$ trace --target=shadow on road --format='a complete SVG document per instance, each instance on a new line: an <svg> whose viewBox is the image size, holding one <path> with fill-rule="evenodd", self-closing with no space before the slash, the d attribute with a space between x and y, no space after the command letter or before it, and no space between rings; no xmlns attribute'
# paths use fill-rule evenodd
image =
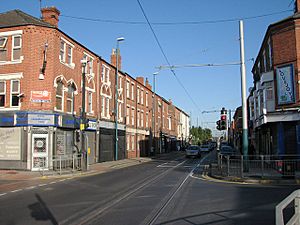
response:
<svg viewBox="0 0 300 225"><path fill-rule="evenodd" d="M30 205L28 207L31 211L31 217L32 217L36 220L41 221L45 221L49 220L51 221L53 225L58 225L58 223L53 215L47 206L47 205L38 194L35 194L36 198L37 198L37 202Z"/></svg>

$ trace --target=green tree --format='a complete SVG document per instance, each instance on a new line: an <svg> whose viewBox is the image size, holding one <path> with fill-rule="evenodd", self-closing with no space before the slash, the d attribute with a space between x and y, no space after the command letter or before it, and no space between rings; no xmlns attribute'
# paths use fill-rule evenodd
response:
<svg viewBox="0 0 300 225"><path fill-rule="evenodd" d="M199 127L192 126L191 130L190 128L190 133L192 137L192 144L197 145L197 144L201 144L207 141L212 138L212 132L211 130L207 128L203 129L203 128L199 126Z"/></svg>

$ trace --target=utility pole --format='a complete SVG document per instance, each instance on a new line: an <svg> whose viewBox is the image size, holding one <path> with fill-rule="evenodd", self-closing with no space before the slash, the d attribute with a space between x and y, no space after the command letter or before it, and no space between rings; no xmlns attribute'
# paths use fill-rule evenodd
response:
<svg viewBox="0 0 300 225"><path fill-rule="evenodd" d="M241 63L240 67L241 73L241 79L242 107L242 116L243 136L243 154L245 161L246 162L247 162L248 154L248 129L247 112L247 108L246 89L246 75L244 49L244 38L243 21L241 20L239 21L240 35L240 53ZM248 165L244 164L245 165L244 170L247 171L248 169Z"/></svg>
<svg viewBox="0 0 300 225"><path fill-rule="evenodd" d="M155 83L156 83L155 79L156 75L158 75L159 72L155 72L154 74L153 72L153 94L152 111L152 119L153 135L153 151L152 149L153 153L151 154L155 155L156 149L156 142L155 138L156 134L155 135L156 129L155 119L156 105L156 96Z"/></svg>
<svg viewBox="0 0 300 225"><path fill-rule="evenodd" d="M81 59L82 67L82 97L81 116L80 130L81 134L81 144L82 162L82 169L83 171L87 171L87 153L85 147L85 136L86 120L85 103L85 99L86 85L85 72L88 61L83 59L82 61Z"/></svg>

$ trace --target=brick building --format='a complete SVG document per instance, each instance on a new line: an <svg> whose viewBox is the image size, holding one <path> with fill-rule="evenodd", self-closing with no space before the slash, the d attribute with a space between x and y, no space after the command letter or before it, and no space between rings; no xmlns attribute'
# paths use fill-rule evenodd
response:
<svg viewBox="0 0 300 225"><path fill-rule="evenodd" d="M119 68L118 79L119 87L117 91L118 105L115 105L116 91L116 50L112 50L111 61L107 62L98 55L78 42L58 28L59 12L55 7L41 9L43 19L38 19L18 10L15 10L0 14L0 134L2 142L0 142L0 168L9 168L35 170L39 169L41 161L45 161L45 167L51 169L52 159L58 156L66 157L75 153L80 153L80 140L76 138L80 128L80 120L82 101L82 73L84 67L86 86L85 110L89 126L86 130L87 147L91 150L87 160L90 164L102 161L115 160L115 120L118 119L118 159L151 155L151 149L159 153L159 146L158 135L161 128L162 117L172 126L163 130L169 136L177 136L175 127L180 125L175 122L175 112L169 113L168 108L171 103L156 94L155 97L157 109L153 111L153 94L150 83L142 77L135 78L122 71L120 53L118 61ZM155 139L153 135L152 123L156 120ZM82 65L82 59L89 61L86 65ZM162 112L162 104L167 108ZM118 116L114 113L118 106ZM153 143L158 145L152 149Z"/></svg>
<svg viewBox="0 0 300 225"><path fill-rule="evenodd" d="M300 102L299 76L300 60L300 32L299 28L300 24L300 1L296 0L295 5L295 12L292 16L270 25L267 30L254 65L252 70L254 81L254 87L249 96L249 117L254 134L255 146L257 153L264 154L300 154L300 118L299 114Z"/></svg>

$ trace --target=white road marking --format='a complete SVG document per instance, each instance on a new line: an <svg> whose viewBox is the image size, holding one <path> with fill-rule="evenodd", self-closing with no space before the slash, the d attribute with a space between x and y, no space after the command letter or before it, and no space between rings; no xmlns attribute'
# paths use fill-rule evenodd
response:
<svg viewBox="0 0 300 225"><path fill-rule="evenodd" d="M28 190L36 188L38 186L29 186L31 187L27 187L24 189Z"/></svg>
<svg viewBox="0 0 300 225"><path fill-rule="evenodd" d="M40 187L48 185L47 183L45 184L39 184L38 186Z"/></svg>
<svg viewBox="0 0 300 225"><path fill-rule="evenodd" d="M0 196L3 196L7 194L8 193L1 193Z"/></svg>
<svg viewBox="0 0 300 225"><path fill-rule="evenodd" d="M9 192L13 193L18 192L24 190L22 189L17 189Z"/></svg>
<svg viewBox="0 0 300 225"><path fill-rule="evenodd" d="M48 183L50 184L54 184L58 182L54 181L52 182Z"/></svg>

